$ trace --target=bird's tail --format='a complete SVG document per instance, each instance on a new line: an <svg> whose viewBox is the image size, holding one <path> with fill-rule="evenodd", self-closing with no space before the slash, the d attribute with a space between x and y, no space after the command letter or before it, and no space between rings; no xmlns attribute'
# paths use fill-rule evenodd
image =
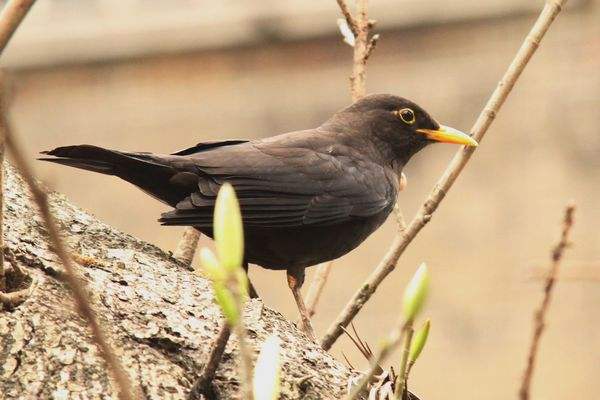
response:
<svg viewBox="0 0 600 400"><path fill-rule="evenodd" d="M40 153L46 155L53 157L41 157L39 160L52 162L77 168L110 175L114 175L122 177L123 173L129 174L136 171L145 172L149 172L149 169L154 170L164 170L166 165L157 161L150 153L129 153L117 151L91 145L76 145L70 146L59 147L49 151L44 151Z"/></svg>
<svg viewBox="0 0 600 400"><path fill-rule="evenodd" d="M116 151L91 145L76 145L56 148L52 150L42 152L45 156L38 159L104 174L117 176L137 186L160 200L172 205L181 199L184 193L179 193L179 187L173 188L169 181L177 172L169 163L167 158L149 153L133 153Z"/></svg>

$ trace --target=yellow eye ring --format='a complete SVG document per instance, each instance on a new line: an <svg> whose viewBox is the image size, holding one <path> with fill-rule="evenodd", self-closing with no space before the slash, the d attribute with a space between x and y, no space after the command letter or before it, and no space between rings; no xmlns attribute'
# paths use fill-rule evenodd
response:
<svg viewBox="0 0 600 400"><path fill-rule="evenodd" d="M415 114L412 109L408 108L404 108L397 111L397 114L403 122L410 125L414 124L416 120Z"/></svg>

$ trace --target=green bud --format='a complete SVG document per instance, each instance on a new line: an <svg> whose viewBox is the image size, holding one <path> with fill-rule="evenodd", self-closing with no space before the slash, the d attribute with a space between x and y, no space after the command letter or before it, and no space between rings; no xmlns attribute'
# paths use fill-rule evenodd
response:
<svg viewBox="0 0 600 400"><path fill-rule="evenodd" d="M206 277L214 281L223 281L225 278L225 271L221 268L217 259L214 253L208 248L202 247L199 253L200 263L206 275Z"/></svg>
<svg viewBox="0 0 600 400"><path fill-rule="evenodd" d="M281 343L280 339L274 335L270 335L261 346L260 354L257 359L254 372L253 385L254 400L275 400L279 398L280 390L280 375L281 363L280 359Z"/></svg>
<svg viewBox="0 0 600 400"><path fill-rule="evenodd" d="M428 319L423 325L415 334L413 338L409 352L409 364L414 364L420 355L427 341L428 336L430 328L430 320Z"/></svg>
<svg viewBox="0 0 600 400"><path fill-rule="evenodd" d="M232 327L236 326L239 321L240 317L240 312L238 309L234 295L221 282L215 281L213 284L215 299L227 321L228 325Z"/></svg>
<svg viewBox="0 0 600 400"><path fill-rule="evenodd" d="M404 318L408 321L412 321L418 314L421 310L427 296L429 285L429 275L426 263L422 263L405 289L403 300L403 308Z"/></svg>
<svg viewBox="0 0 600 400"><path fill-rule="evenodd" d="M238 201L233 188L230 184L224 183L220 189L217 198L214 213L214 235L217 250L221 266L229 271L241 267L243 260L243 228L241 214Z"/></svg>

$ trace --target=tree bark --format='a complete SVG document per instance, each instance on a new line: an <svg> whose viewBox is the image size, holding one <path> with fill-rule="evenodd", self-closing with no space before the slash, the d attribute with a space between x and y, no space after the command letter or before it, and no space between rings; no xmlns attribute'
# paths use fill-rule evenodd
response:
<svg viewBox="0 0 600 400"><path fill-rule="evenodd" d="M210 283L158 248L114 229L68 202L63 195L50 194L52 208L80 269L81 277L85 282L97 314L115 351L134 382L140 386L143 399L184 399L209 355L210 346L219 329L221 314L213 302ZM0 310L0 399L96 399L117 398L109 382L108 373L85 323L74 310L71 296L63 280L63 268L47 244L44 227L20 178L13 168L7 166L5 174L5 251L7 268L16 264L34 281L30 296L13 310ZM282 399L342 398L347 392L348 381L357 375L309 340L290 322L258 300L251 300L245 310L249 341L255 357L260 345L270 333L275 333L282 339ZM217 396L223 399L239 398L239 384L237 376L237 339L232 335L214 382Z"/></svg>

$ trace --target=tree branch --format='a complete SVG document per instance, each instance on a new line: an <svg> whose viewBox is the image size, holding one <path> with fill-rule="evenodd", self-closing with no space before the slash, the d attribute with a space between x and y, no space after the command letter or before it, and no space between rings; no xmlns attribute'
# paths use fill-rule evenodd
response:
<svg viewBox="0 0 600 400"><path fill-rule="evenodd" d="M356 23L356 28L353 58L353 67L352 74L350 78L352 99L355 101L363 97L366 92L366 72L367 50L369 41L370 25L368 17L368 0L357 0L356 11L357 15L355 19Z"/></svg>
<svg viewBox="0 0 600 400"><path fill-rule="evenodd" d="M357 25L357 23L355 19L352 15L347 4L346 4L345 0L337 0L337 2L345 19L347 23L349 28L354 36L356 38L358 30Z"/></svg>
<svg viewBox="0 0 600 400"><path fill-rule="evenodd" d="M0 54L1 56L6 46L16 30L35 2L35 0L11 0L5 5L0 14Z"/></svg>
<svg viewBox="0 0 600 400"><path fill-rule="evenodd" d="M214 390L211 386L218 367L220 363L230 336L231 331L229 326L226 321L223 321L218 335L210 347L211 349L208 360L204 366L202 372L193 385L188 396L188 400L201 400L205 394Z"/></svg>
<svg viewBox="0 0 600 400"><path fill-rule="evenodd" d="M345 0L337 0L340 9L345 18L349 28L354 36L355 41L353 48L353 71L350 79L352 100L355 101L364 96L366 92L365 76L366 70L366 63L372 52L375 48L379 38L379 34L373 35L369 40L369 34L376 22L368 19L368 0L357 0L357 10L358 18L353 17ZM307 310L310 316L314 315L319 299L327 280L333 261L319 265L310 287L307 299ZM400 218L402 214L398 207L397 212Z"/></svg>
<svg viewBox="0 0 600 400"><path fill-rule="evenodd" d="M574 220L575 205L571 204L566 207L562 225L561 237L558 243L554 246L551 256L552 264L547 274L545 282L543 299L539 309L534 313L534 331L528 354L526 366L523 376L519 393L520 400L528 400L530 397L530 387L541 337L545 327L545 317L549 308L553 290L564 251L570 244L569 237Z"/></svg>
<svg viewBox="0 0 600 400"><path fill-rule="evenodd" d="M95 317L94 312L80 280L77 276L72 260L67 251L59 232L58 228L50 211L46 194L38 186L28 162L14 140L4 106L4 99L0 99L0 125L2 129L3 143L12 155L31 191L34 199L44 220L53 249L65 267L67 281L72 291L77 308L82 317L87 321L99 348L117 384L119 396L122 400L132 400L133 396L131 392L132 387L128 377L121 366L112 349L106 340L102 329ZM33 4L36 0L12 0L5 6L0 15L0 55L2 54L7 44Z"/></svg>
<svg viewBox="0 0 600 400"><path fill-rule="evenodd" d="M6 287L6 281L4 263L4 232L3 228L4 222L4 172L5 150L5 132L6 128L4 124L4 118L0 118L0 292L4 291ZM0 101L3 101L4 97L3 93L4 89L4 76L0 76ZM1 104L0 107L4 108Z"/></svg>
<svg viewBox="0 0 600 400"><path fill-rule="evenodd" d="M191 266L196 252L201 233L193 227L186 227L180 240L177 245L176 249L173 254L173 257L189 267Z"/></svg>
<svg viewBox="0 0 600 400"><path fill-rule="evenodd" d="M33 4L35 0L12 0L5 5L0 14L0 56L1 56L7 44ZM0 126L0 292L6 288L4 261L3 226L3 215L4 205L3 192L4 154L5 150L4 135L5 126ZM4 80L3 75L0 79Z"/></svg>
<svg viewBox="0 0 600 400"><path fill-rule="evenodd" d="M306 305L308 314L311 318L316 312L316 308L322 294L324 287L326 283L334 261L329 261L318 265L317 270L309 288L308 293L306 299Z"/></svg>
<svg viewBox="0 0 600 400"><path fill-rule="evenodd" d="M369 58L372 52L375 48L377 44L380 37L379 33L374 35L372 36L367 44L364 56L364 61L366 62Z"/></svg>
<svg viewBox="0 0 600 400"><path fill-rule="evenodd" d="M403 233L396 236L391 246L377 267L349 302L328 330L321 343L324 349L329 350L343 332L341 327L346 327L358 313L370 298L387 275L393 271L399 258L410 243L427 223L475 151L475 147L463 147L456 154L407 228ZM471 130L473 137L480 142L532 56L538 48L541 40L567 0L547 1L537 20L528 34L507 70L482 111Z"/></svg>

